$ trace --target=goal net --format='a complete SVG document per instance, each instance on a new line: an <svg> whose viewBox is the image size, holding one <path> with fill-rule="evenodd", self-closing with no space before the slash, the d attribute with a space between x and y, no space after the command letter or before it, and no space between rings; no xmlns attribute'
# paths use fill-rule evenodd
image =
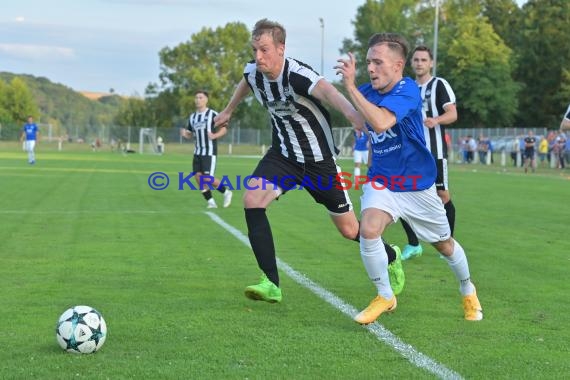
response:
<svg viewBox="0 0 570 380"><path fill-rule="evenodd" d="M159 154L159 148L157 144L156 131L156 127L154 128L141 128L139 132L139 154Z"/></svg>

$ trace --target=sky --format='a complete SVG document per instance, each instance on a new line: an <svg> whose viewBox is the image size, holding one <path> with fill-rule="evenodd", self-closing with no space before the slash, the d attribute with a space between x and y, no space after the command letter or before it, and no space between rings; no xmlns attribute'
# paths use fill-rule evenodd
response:
<svg viewBox="0 0 570 380"><path fill-rule="evenodd" d="M112 88L116 93L124 95L143 94L148 83L159 83L159 50L165 47L174 47L189 40L204 27L215 28L236 21L243 22L250 31L257 20L264 18L280 22L287 29L286 55L297 58L321 72L321 43L324 30L324 76L331 81L335 79L334 67L344 38L353 38L353 21L357 9L365 1L343 0L290 0L282 1L260 0L20 0L16 1L3 1L0 14L0 71L44 77L78 91L108 92ZM320 18L325 22L321 28Z"/></svg>
<svg viewBox="0 0 570 380"><path fill-rule="evenodd" d="M329 81L337 80L333 67L340 55L339 51L345 38L354 39L353 21L357 10L366 0L87 0L4 0L0 12L0 71L44 77L78 91L109 92L111 88L120 95L144 95L144 90L149 83L159 83L159 51L165 47L173 48L188 40L205 26L214 29L230 22L243 22L250 31L257 20L264 18L280 22L287 29L286 55L299 59L321 73L321 62L325 62L322 72ZM324 31L324 53L321 61L321 48ZM517 0L521 5L525 0ZM324 23L321 28L321 17Z"/></svg>

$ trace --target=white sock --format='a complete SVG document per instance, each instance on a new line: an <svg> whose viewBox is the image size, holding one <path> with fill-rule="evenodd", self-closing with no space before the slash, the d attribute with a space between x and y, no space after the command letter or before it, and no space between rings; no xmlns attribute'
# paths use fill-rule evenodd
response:
<svg viewBox="0 0 570 380"><path fill-rule="evenodd" d="M464 250L458 242L454 240L454 248L453 253L450 257L444 256L447 260L450 267L459 281L460 283L460 291L463 296L471 294L476 290L470 279L470 275L468 263Z"/></svg>
<svg viewBox="0 0 570 380"><path fill-rule="evenodd" d="M355 178L356 176L360 176L361 172L359 167L355 167L354 170L354 174Z"/></svg>
<svg viewBox="0 0 570 380"><path fill-rule="evenodd" d="M369 277L376 287L379 295L388 300L392 298L394 295L390 285L388 271L388 261L386 251L382 242L381 238L375 239L365 239L361 237L360 241L361 257L365 268Z"/></svg>

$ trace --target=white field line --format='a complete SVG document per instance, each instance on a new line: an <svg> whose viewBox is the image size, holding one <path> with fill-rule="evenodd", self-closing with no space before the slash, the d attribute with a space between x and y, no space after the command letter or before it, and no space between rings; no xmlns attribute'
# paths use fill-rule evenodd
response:
<svg viewBox="0 0 570 380"><path fill-rule="evenodd" d="M404 342L394 334L377 322L364 327L381 341L399 353L414 365L431 373L441 379L462 379L462 376L456 372L435 361L435 360L420 352L410 345ZM277 258L277 263L280 269L289 277L302 286L306 288L344 314L353 319L359 311L353 306L349 304L331 292L323 288L301 273L297 271L283 261ZM248 238L243 233L227 223L217 215L211 212L205 212L211 219L222 227L247 246L251 248Z"/></svg>

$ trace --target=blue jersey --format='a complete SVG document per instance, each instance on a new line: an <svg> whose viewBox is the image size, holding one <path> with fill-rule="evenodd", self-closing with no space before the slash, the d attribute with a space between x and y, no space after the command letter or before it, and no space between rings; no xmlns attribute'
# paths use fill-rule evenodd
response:
<svg viewBox="0 0 570 380"><path fill-rule="evenodd" d="M27 141L35 141L37 138L37 134L39 130L36 124L34 123L26 123L23 128L26 138Z"/></svg>
<svg viewBox="0 0 570 380"><path fill-rule="evenodd" d="M354 150L361 151L368 151L368 135L365 133L361 131L355 131L353 132L355 141Z"/></svg>
<svg viewBox="0 0 570 380"><path fill-rule="evenodd" d="M368 83L360 86L359 90L367 100L379 107L385 108L394 114L396 118L396 124L388 130L382 133L376 133L367 122L367 127L370 132L370 138L372 154L372 162L368 172L369 179L379 178L376 182L386 185L393 192L420 191L430 188L435 182L437 171L435 161L425 142L422 117L422 102L418 86L412 78L405 77L387 93L383 94L376 90Z"/></svg>

